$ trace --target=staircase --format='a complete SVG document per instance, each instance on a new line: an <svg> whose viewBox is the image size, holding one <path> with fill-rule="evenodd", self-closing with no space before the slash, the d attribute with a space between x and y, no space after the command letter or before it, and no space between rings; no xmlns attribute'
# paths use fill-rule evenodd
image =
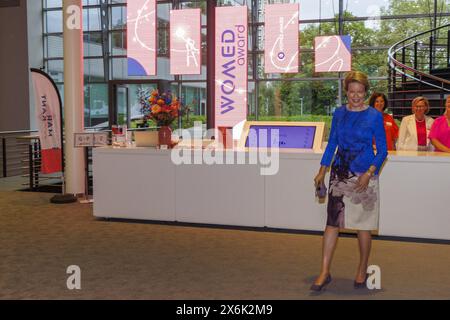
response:
<svg viewBox="0 0 450 320"><path fill-rule="evenodd" d="M426 96L430 102L430 110L428 115L435 117L442 115L445 109L445 100L450 91L450 23L437 28L412 36L397 43L389 49L389 81L388 85L389 89L388 95L389 105L395 118L400 119L404 116L412 114L411 107L411 103L414 98L418 96Z"/></svg>

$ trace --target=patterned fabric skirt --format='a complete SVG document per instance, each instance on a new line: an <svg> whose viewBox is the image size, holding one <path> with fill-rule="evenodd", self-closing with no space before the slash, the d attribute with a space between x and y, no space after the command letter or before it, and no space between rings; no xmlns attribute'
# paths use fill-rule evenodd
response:
<svg viewBox="0 0 450 320"><path fill-rule="evenodd" d="M357 230L377 230L379 219L379 185L378 176L373 176L370 181L366 191L359 193L355 192L354 188L359 175L353 173L344 169L332 166L331 171L328 197L327 216L327 225L341 228Z"/></svg>

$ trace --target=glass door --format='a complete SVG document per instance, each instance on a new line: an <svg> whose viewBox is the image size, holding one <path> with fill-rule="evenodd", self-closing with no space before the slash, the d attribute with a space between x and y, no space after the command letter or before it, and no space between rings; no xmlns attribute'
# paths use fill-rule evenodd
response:
<svg viewBox="0 0 450 320"><path fill-rule="evenodd" d="M142 108L142 101L149 98L152 92L158 89L162 92L170 90L170 82L159 80L146 80L145 82L134 80L114 80L109 83L110 89L110 99L111 97L109 117L110 125L126 125L130 129L142 127L144 114ZM149 123L150 128L156 125Z"/></svg>
<svg viewBox="0 0 450 320"><path fill-rule="evenodd" d="M128 128L132 127L131 126L130 115L129 94L129 90L127 86L125 85L117 85L116 88L115 92L115 96L117 115L117 123L114 124L122 125L127 125Z"/></svg>
<svg viewBox="0 0 450 320"><path fill-rule="evenodd" d="M129 92L130 110L131 128L136 128L142 126L142 122L144 115L142 110L142 106L141 101L149 98L152 92L158 88L158 84L156 83L134 84L128 84ZM151 127L152 125L150 122L149 124Z"/></svg>

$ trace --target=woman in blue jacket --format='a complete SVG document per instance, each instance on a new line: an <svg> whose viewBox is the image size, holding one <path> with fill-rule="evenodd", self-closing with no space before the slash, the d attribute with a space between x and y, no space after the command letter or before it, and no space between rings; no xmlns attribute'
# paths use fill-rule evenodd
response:
<svg viewBox="0 0 450 320"><path fill-rule="evenodd" d="M382 114L364 103L369 87L368 77L362 72L350 72L345 79L344 83L348 104L336 109L333 116L329 141L321 162L320 170L314 180L316 187L323 185L326 172L331 164L327 211L327 224L323 238L323 249L322 268L319 276L311 287L312 291L319 291L331 281L330 268L332 258L336 245L340 228L358 230L358 235L360 254L360 261L357 270L354 284L355 288L364 288L366 283L368 263L371 247L371 230L378 230L379 204L378 177L379 171L387 156L386 139ZM373 148L373 141L374 137L376 142L376 155Z"/></svg>

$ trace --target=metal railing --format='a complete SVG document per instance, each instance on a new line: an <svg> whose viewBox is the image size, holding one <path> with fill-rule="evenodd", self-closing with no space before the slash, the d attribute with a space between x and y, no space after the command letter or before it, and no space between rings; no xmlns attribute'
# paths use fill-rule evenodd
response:
<svg viewBox="0 0 450 320"><path fill-rule="evenodd" d="M22 173L23 165L23 153L29 153L28 144L18 140L18 137L26 135L37 134L37 131L19 130L21 131L16 131L0 132L1 150L2 150L1 161L2 173L1 177L17 176Z"/></svg>
<svg viewBox="0 0 450 320"><path fill-rule="evenodd" d="M410 103L415 96L422 95L428 97L431 103L431 107L433 115L442 114L444 107L444 103L445 95L450 94L450 59L450 23L437 28L417 34L402 40L394 44L388 51L389 77L389 101L394 112L394 116L399 116L404 115L403 110L409 115L411 106ZM448 75L448 79L443 77Z"/></svg>
<svg viewBox="0 0 450 320"><path fill-rule="evenodd" d="M54 186L61 184L61 175L43 175L40 173L41 165L41 152L39 139L37 131L29 130L22 130L18 131L12 131L0 132L1 150L1 156L0 158L2 171L0 178L18 176L22 176L24 180L23 186L32 191L36 191L41 187L46 186L45 182L50 183ZM92 166L92 152L88 149L87 155L88 163L87 172L89 179L89 185L92 186L92 173L90 169ZM94 128L86 128L86 131L99 131L111 133L109 127L100 128L96 127ZM128 129L129 132L151 130L157 129L157 127Z"/></svg>
<svg viewBox="0 0 450 320"><path fill-rule="evenodd" d="M450 86L450 81L440 77L431 74L434 69L450 68L450 59L449 52L450 44L449 39L450 29L450 24L446 24L435 29L430 30L415 35L400 41L393 45L388 51L389 65L393 72L436 88L445 90L450 92L450 88L445 86ZM438 37L436 36L440 30L446 30L446 37ZM435 81L439 82L439 85L436 85ZM419 66L422 66L421 70L419 70Z"/></svg>

